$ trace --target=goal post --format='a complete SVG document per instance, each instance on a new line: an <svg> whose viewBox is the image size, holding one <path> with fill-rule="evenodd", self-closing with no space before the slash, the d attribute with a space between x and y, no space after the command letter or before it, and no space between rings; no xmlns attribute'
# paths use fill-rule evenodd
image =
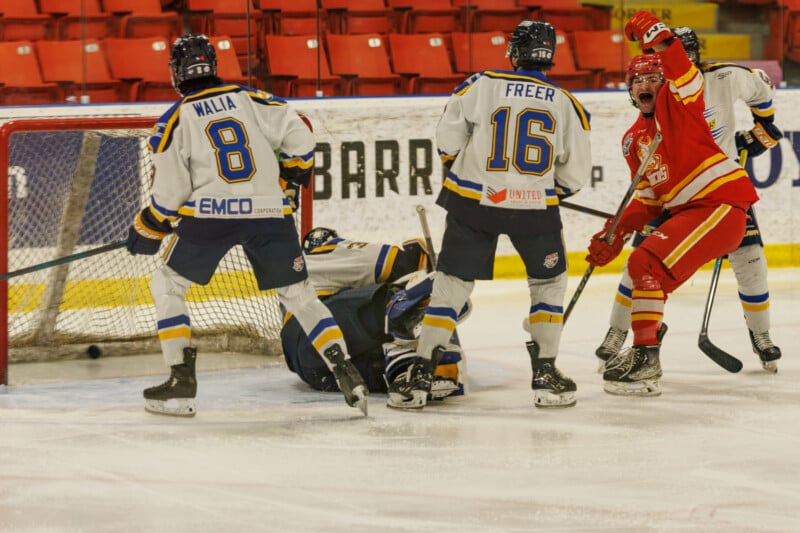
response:
<svg viewBox="0 0 800 533"><path fill-rule="evenodd" d="M0 127L0 163L6 183L1 187L0 222L5 230L0 231L0 274L87 251L125 238L134 216L149 200L153 169L147 142L158 117L85 117L11 120ZM8 384L8 363L14 362L76 358L85 354L89 345L98 345L106 355L159 352L154 306L149 291L149 277L162 261L159 256L131 256L124 247L0 281L0 384ZM187 295L194 344L202 351L281 354L279 335L282 319L275 291L259 292L244 252L237 245L224 259L208 286L192 285ZM302 188L297 224L300 236L312 228L312 187Z"/></svg>

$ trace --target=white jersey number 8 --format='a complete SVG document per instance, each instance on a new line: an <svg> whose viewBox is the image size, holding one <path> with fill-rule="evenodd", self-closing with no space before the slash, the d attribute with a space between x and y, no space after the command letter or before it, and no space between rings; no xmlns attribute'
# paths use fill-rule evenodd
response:
<svg viewBox="0 0 800 533"><path fill-rule="evenodd" d="M227 118L209 123L205 131L215 151L219 175L225 181L231 183L249 181L255 173L255 166L246 131L242 123L232 118Z"/></svg>

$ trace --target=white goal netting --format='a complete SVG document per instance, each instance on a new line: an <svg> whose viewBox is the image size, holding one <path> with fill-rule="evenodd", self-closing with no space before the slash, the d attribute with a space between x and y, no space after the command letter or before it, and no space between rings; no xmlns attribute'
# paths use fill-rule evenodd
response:
<svg viewBox="0 0 800 533"><path fill-rule="evenodd" d="M152 171L146 140L156 119L104 119L38 120L17 128L7 137L8 240L7 244L8 272L79 253L125 239L134 216L148 200ZM149 289L150 276L161 260L158 256L131 256L124 247L8 279L6 310L9 362L75 357L86 353L89 345L97 345L107 355L158 351L155 312ZM208 286L193 285L187 296L192 324L193 343L204 350L280 354L279 332L282 318L274 291L260 294L242 250L237 246L225 258Z"/></svg>

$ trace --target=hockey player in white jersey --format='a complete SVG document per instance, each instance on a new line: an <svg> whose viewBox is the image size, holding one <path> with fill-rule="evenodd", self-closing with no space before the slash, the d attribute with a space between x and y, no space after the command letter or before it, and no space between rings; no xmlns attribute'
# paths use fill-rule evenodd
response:
<svg viewBox="0 0 800 533"><path fill-rule="evenodd" d="M318 227L310 231L302 241L311 283L317 288L317 294L331 311L341 328L352 360L371 392L386 393L388 383L409 364L416 345L416 330L430 295L430 281L425 272L428 267L428 251L421 239L408 240L399 245L365 242L342 238L332 228ZM324 364L293 317L287 313L281 332L282 347L287 366L305 382L317 390L326 391L338 390L333 375ZM432 396L437 399L452 395L463 394L465 375L461 346L454 342L435 371Z"/></svg>
<svg viewBox="0 0 800 533"><path fill-rule="evenodd" d="M560 373L555 364L563 325L563 304L567 282L565 247L562 238L558 198L570 195L588 183L591 167L589 115L570 93L551 82L544 74L553 64L556 36L553 26L543 21L522 21L513 31L507 51L513 70L478 72L456 88L447 103L436 130L437 149L448 171L436 203L447 211L446 224L431 299L422 323L418 355L403 379L396 379L389 388L389 407L418 410L426 405L431 383L431 374L454 331L459 312L471 294L476 279L492 279L498 235L507 235L525 265L531 302L529 317L531 340L525 345L532 363L534 403L537 407L567 407L575 404L576 383Z"/></svg>
<svg viewBox="0 0 800 533"><path fill-rule="evenodd" d="M208 284L222 257L234 246L241 245L252 266L260 291L275 288L281 304L295 315L338 382L347 403L366 412L366 386L349 359L340 329L326 307L318 300L308 277L290 205L279 184L280 177L290 182L307 183L312 172L315 140L309 128L285 101L263 91L224 82L217 77L216 49L203 34L186 34L174 42L169 65L172 81L181 99L159 118L149 144L156 170L150 203L136 216L126 245L132 254L157 254L165 237L169 239L162 255L165 264L152 275L151 290L156 306L158 334L165 362L172 368L170 378L162 384L144 390L145 408L152 412L182 416L194 416L197 385L195 371L196 349L191 346L190 316L184 299L191 283Z"/></svg>
<svg viewBox="0 0 800 533"><path fill-rule="evenodd" d="M705 114L712 137L731 159L738 160L740 151L745 148L748 157L757 157L776 145L783 135L774 122L774 110L772 102L775 91L772 81L763 71L729 63L714 63L702 62L700 56L700 43L694 31L687 27L672 28L672 32L681 40L688 57L704 74ZM752 207L748 211L746 233L739 248L727 255L737 281L739 295L753 350L758 356L762 366L767 372L777 372L777 361L781 356L781 350L774 345L769 334L770 323L769 308L768 271L761 235ZM631 323L631 280L626 267L620 282L610 318L610 326L605 338L595 352L602 364L617 354L624 343ZM754 124L752 130L736 131L735 105L739 99L751 109ZM653 229L665 220L669 212L647 225ZM634 240L635 247L644 238L637 234Z"/></svg>

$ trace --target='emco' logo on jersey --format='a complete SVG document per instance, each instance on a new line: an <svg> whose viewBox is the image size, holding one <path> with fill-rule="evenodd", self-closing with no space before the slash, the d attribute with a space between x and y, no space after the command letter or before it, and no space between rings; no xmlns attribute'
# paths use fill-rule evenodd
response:
<svg viewBox="0 0 800 533"><path fill-rule="evenodd" d="M201 198L199 205L199 210L201 214L206 215L220 216L243 215L248 215L253 213L253 202L251 198L225 198L221 199L213 198Z"/></svg>

